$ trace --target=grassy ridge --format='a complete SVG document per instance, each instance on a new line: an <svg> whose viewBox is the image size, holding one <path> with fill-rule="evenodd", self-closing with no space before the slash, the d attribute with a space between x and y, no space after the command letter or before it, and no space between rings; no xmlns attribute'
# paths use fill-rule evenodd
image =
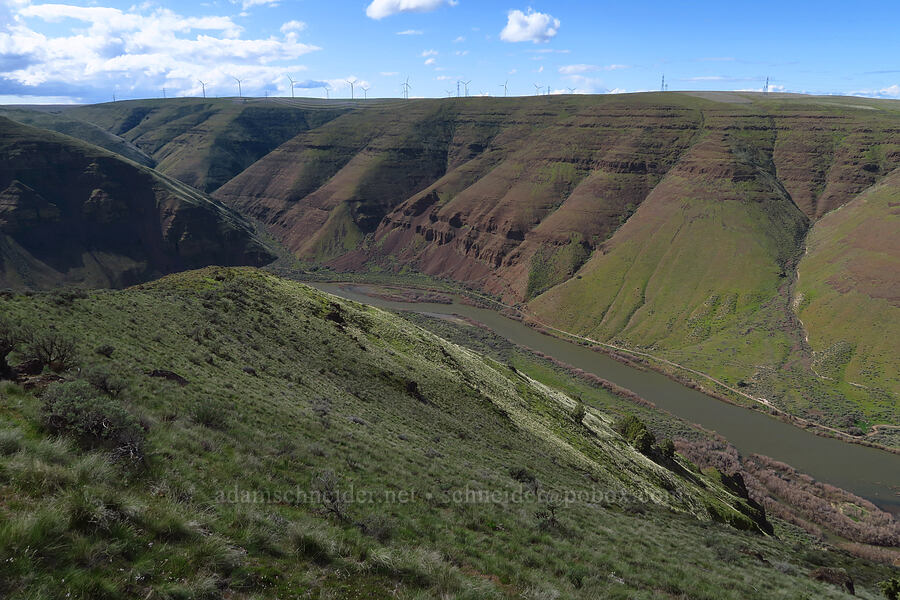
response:
<svg viewBox="0 0 900 600"><path fill-rule="evenodd" d="M640 598L685 594L695 598L844 597L840 589L808 579L806 572L820 564L850 568L862 597L874 597L872 583L887 572L834 553L786 546L773 539L711 522L717 519L752 528L752 522L733 507L743 503L718 483L716 475L696 472L685 462L667 468L645 457L609 429L610 417L591 407L582 425L571 420L572 399L502 364L456 346L385 312L329 297L307 287L252 270L210 268L117 292L95 292L85 297L44 294L0 298L3 315L76 337L82 371L66 375L104 381L115 393L95 392L134 415L145 431L143 464L117 462L88 438L54 437L45 432L40 398L4 383L0 408L0 591L7 597L145 598L292 597L304 595L349 598L509 597ZM552 493L603 491L611 494L594 502L554 502L538 496L518 500L509 494L525 491ZM466 489L498 493L491 502L458 501L453 494ZM274 492L319 492L319 500L275 499ZM358 501L341 504L332 492L353 489ZM121 379L117 385L91 374L100 370Z"/></svg>

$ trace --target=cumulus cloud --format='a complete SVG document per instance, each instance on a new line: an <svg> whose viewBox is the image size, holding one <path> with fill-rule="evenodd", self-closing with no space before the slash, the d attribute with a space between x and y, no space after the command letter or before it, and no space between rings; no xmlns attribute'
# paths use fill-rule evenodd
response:
<svg viewBox="0 0 900 600"><path fill-rule="evenodd" d="M243 38L243 29L227 16L186 17L171 10L143 5L124 10L109 7L60 4L29 5L24 1L13 5L12 19L0 30L0 80L5 88L23 96L69 95L90 99L91 89L120 90L119 96L156 94L164 86L173 95L200 94L199 78L208 83L207 93L233 93L232 75L244 79L243 89L251 93L290 87L278 82L285 72L303 71L305 67L294 62L300 56L320 48L298 41L299 21L286 23L281 37ZM63 24L51 34L39 32L31 26L35 20Z"/></svg>
<svg viewBox="0 0 900 600"><path fill-rule="evenodd" d="M508 13L508 22L500 34L502 40L508 42L522 42L545 43L557 35L560 25L560 21L549 14L537 12L529 8L527 13L517 10L513 10Z"/></svg>
<svg viewBox="0 0 900 600"><path fill-rule="evenodd" d="M438 55L438 51L437 51L433 49L428 49L430 50L426 50L421 53L421 57L425 58Z"/></svg>
<svg viewBox="0 0 900 600"><path fill-rule="evenodd" d="M574 64L560 67L559 72L564 75L570 75L590 72L605 71L610 71L629 68L626 65L614 64L604 66L587 64Z"/></svg>
<svg viewBox="0 0 900 600"><path fill-rule="evenodd" d="M242 8L245 10L257 6L262 6L277 7L279 4L279 0L242 0Z"/></svg>
<svg viewBox="0 0 900 600"><path fill-rule="evenodd" d="M900 98L900 85L895 84L893 85L878 89L860 90L850 92L850 95L859 96L881 98Z"/></svg>
<svg viewBox="0 0 900 600"><path fill-rule="evenodd" d="M436 59L432 57L433 58L429 58L423 63L427 66L433 65L436 63Z"/></svg>
<svg viewBox="0 0 900 600"><path fill-rule="evenodd" d="M395 14L407 12L431 12L442 6L455 6L458 2L455 0L373 0L366 9L366 15L371 18L378 20Z"/></svg>
<svg viewBox="0 0 900 600"><path fill-rule="evenodd" d="M286 33L292 31L302 31L306 29L306 23L296 20L293 20L286 22L279 28L282 33Z"/></svg>

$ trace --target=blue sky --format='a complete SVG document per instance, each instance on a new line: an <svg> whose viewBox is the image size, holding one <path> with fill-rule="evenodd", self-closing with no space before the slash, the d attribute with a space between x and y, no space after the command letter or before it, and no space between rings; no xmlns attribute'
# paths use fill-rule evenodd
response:
<svg viewBox="0 0 900 600"><path fill-rule="evenodd" d="M296 81L295 95L350 97L348 79L357 81L356 94L371 97L400 97L402 82L409 76L410 96L440 97L456 93L458 79L469 80L469 94L502 95L505 80L511 95L531 95L537 84L553 93L604 93L658 90L664 73L670 90L760 90L769 76L772 90L825 94L849 94L900 98L900 4L896 0L845 2L774 2L734 3L700 0L689 2L532 2L480 0L243 0L122 2L117 0L60 0L54 3L31 0L0 0L0 102L94 102L128 98L168 96L200 95L202 79L210 96L237 96L236 77L242 80L243 95L290 95L289 75Z"/></svg>

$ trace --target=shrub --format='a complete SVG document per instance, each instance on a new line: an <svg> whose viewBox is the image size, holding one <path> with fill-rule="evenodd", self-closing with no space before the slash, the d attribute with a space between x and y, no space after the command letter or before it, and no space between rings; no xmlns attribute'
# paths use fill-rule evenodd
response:
<svg viewBox="0 0 900 600"><path fill-rule="evenodd" d="M333 515L343 522L348 520L348 508L346 495L340 488L341 481L340 476L331 470L326 470L316 475L313 480L311 488L321 504L324 513Z"/></svg>
<svg viewBox="0 0 900 600"><path fill-rule="evenodd" d="M0 378L9 377L12 372L10 367L7 362L8 355L14 351L18 345L31 337L30 331L25 327L12 321L4 317L0 317Z"/></svg>
<svg viewBox="0 0 900 600"><path fill-rule="evenodd" d="M27 358L35 360L57 372L64 371L75 366L76 362L76 345L74 339L57 332L49 331L41 333L36 333L32 335L25 352Z"/></svg>
<svg viewBox="0 0 900 600"><path fill-rule="evenodd" d="M886 599L891 600L900 600L900 577L894 577L888 580L879 582L879 587Z"/></svg>
<svg viewBox="0 0 900 600"><path fill-rule="evenodd" d="M113 399L98 395L96 390L85 380L53 383L43 392L43 421L46 428L54 433L67 433L73 435L84 443L112 448L119 454L134 459L142 459L143 453L144 433L134 416Z"/></svg>
<svg viewBox="0 0 900 600"><path fill-rule="evenodd" d="M575 406L572 411L572 417L576 424L582 424L584 419L586 415L586 408L583 402L579 400Z"/></svg>
<svg viewBox="0 0 900 600"><path fill-rule="evenodd" d="M96 348L95 351L98 354L103 356L110 359L115 350L114 346L108 344L104 344Z"/></svg>
<svg viewBox="0 0 900 600"><path fill-rule="evenodd" d="M95 365L85 369L83 373L84 378L96 388L105 393L114 396L118 396L125 388L127 384L122 377L112 372L108 367L100 365Z"/></svg>
<svg viewBox="0 0 900 600"><path fill-rule="evenodd" d="M652 452L655 441L655 437L641 420L631 414L620 419L613 425L613 429L629 442L636 449L643 454L647 455Z"/></svg>
<svg viewBox="0 0 900 600"><path fill-rule="evenodd" d="M672 440L667 438L660 444L659 448L660 452L664 458L669 459L674 458L675 450L675 446Z"/></svg>

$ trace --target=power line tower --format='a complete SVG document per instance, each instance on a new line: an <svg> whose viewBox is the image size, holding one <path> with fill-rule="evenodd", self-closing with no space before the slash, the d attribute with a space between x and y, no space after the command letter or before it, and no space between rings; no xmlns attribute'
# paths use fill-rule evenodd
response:
<svg viewBox="0 0 900 600"><path fill-rule="evenodd" d="M666 89L665 79L665 75L663 73L662 77L660 91L665 91Z"/></svg>
<svg viewBox="0 0 900 600"><path fill-rule="evenodd" d="M767 95L768 95L769 89L769 77L767 76L764 89L764 94Z"/></svg>

